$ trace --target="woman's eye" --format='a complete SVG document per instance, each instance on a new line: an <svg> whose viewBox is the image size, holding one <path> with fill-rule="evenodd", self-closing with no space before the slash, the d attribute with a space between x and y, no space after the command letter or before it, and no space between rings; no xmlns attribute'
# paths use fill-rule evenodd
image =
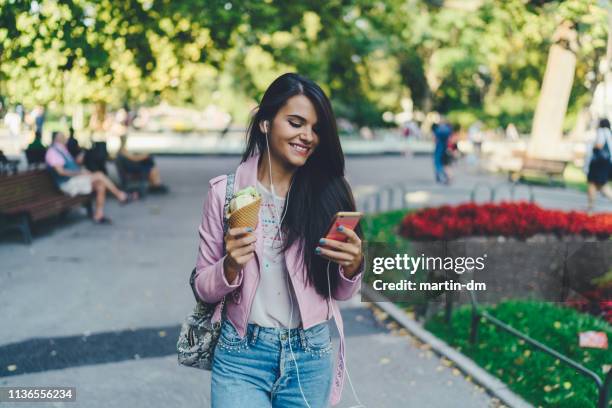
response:
<svg viewBox="0 0 612 408"><path fill-rule="evenodd" d="M291 125L292 126L296 128L302 127L301 126L301 124L292 122L293 121L289 121L289 122Z"/></svg>

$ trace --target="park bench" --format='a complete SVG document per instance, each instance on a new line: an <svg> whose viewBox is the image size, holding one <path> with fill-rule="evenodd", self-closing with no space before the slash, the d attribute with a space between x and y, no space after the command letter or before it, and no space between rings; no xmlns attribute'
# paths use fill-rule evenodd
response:
<svg viewBox="0 0 612 408"><path fill-rule="evenodd" d="M90 217L92 213L92 204L91 195L80 195L73 197L63 194L56 186L50 173L45 170L34 170L12 175L6 175L0 176L0 231L18 228L21 232L25 242L29 244L32 240L31 223L54 216L65 215L70 208L81 205L85 206Z"/></svg>
<svg viewBox="0 0 612 408"><path fill-rule="evenodd" d="M527 181L526 176L536 177L539 178L543 177L547 179L549 185L559 184L560 185L565 186L563 175L568 162L564 160L555 160L529 157L524 156L520 170L516 171L512 170L509 173L509 179L514 182L523 182Z"/></svg>

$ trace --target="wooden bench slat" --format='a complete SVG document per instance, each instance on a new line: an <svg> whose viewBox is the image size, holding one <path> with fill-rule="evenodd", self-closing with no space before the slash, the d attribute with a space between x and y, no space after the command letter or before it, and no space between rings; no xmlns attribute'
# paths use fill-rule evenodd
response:
<svg viewBox="0 0 612 408"><path fill-rule="evenodd" d="M552 184L554 178L560 179L561 183L564 184L562 178L568 163L567 161L561 160L546 159L530 157L523 155L522 159L523 159L522 165L520 170L510 171L509 176L512 181L523 180L525 175L540 176L544 176L548 177L550 183Z"/></svg>
<svg viewBox="0 0 612 408"><path fill-rule="evenodd" d="M37 220L58 214L72 207L86 203L91 200L91 195L84 195L73 197L68 196L62 193L56 186L50 174L45 170L34 170L14 175L0 176L0 212L9 215L14 215L27 213L32 220Z"/></svg>

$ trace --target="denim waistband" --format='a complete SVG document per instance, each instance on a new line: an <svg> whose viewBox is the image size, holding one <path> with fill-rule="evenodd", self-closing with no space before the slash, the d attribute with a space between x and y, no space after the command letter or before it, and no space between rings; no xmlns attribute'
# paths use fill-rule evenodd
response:
<svg viewBox="0 0 612 408"><path fill-rule="evenodd" d="M292 346L300 344L305 347L305 331L315 330L322 325L329 325L327 320L305 330L301 327L293 328L292 329L280 327L266 327L260 326L254 323L248 323L246 331L246 336L249 342L253 345L258 339L273 344L279 344L284 343L288 344L290 338ZM228 319L224 322L234 325Z"/></svg>
<svg viewBox="0 0 612 408"><path fill-rule="evenodd" d="M288 343L290 338L292 345L304 345L304 330L300 327L289 329L290 328L274 327L266 327L260 326L254 323L248 323L247 330L247 335L250 342L254 344L259 339L273 344Z"/></svg>

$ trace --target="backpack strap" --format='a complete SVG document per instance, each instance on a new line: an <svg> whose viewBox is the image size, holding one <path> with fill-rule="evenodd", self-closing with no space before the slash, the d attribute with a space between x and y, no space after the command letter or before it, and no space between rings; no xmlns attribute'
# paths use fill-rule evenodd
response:
<svg viewBox="0 0 612 408"><path fill-rule="evenodd" d="M223 225L224 237L227 232L229 224L229 220L226 216L226 210L229 206L229 204L233 195L233 191L235 176L234 172L228 175L227 180L225 199L222 218L223 218ZM199 298L195 289L195 279L196 267L192 271L190 278L190 284L195 298L197 302L202 302ZM226 253L225 243L223 245L223 257ZM223 298L219 305L223 305L225 298Z"/></svg>
<svg viewBox="0 0 612 408"><path fill-rule="evenodd" d="M229 205L234 193L234 185L235 173L230 173L227 178L225 200L223 210L223 225L224 237L229 227L229 220L226 215L228 212ZM215 308L211 321L215 327L219 328L226 313L226 308L224 307L225 301L226 296L224 296ZM223 257L226 253L225 243L223 245Z"/></svg>
<svg viewBox="0 0 612 408"><path fill-rule="evenodd" d="M229 221L226 215L227 215L230 202L234 191L234 187L235 173L232 173L227 176L226 192L224 205L223 210L223 227L224 235L226 234L229 227ZM225 245L223 245L223 253L225 256Z"/></svg>
<svg viewBox="0 0 612 408"><path fill-rule="evenodd" d="M65 153L60 149L58 148L53 144L48 148L52 149L62 156L62 158L66 161L72 160L72 158L67 157Z"/></svg>

